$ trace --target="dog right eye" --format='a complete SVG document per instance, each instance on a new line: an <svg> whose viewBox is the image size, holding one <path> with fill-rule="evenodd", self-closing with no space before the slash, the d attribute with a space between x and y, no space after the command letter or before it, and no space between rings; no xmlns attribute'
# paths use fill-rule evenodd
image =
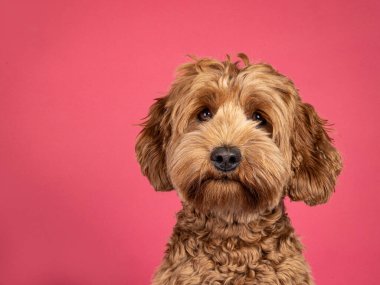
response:
<svg viewBox="0 0 380 285"><path fill-rule="evenodd" d="M212 112L207 108L205 108L200 112L199 112L197 116L198 120L203 122L204 121L209 121L213 116Z"/></svg>

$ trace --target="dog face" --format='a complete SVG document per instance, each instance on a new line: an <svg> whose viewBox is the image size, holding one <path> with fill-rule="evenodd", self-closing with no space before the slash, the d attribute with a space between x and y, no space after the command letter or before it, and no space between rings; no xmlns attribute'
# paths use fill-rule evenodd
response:
<svg viewBox="0 0 380 285"><path fill-rule="evenodd" d="M333 146L325 129L326 121L320 119L311 105L302 103L296 89L291 81L266 64L250 64L247 57L241 54L245 66L241 67L228 58L223 62L210 59L197 59L180 67L176 79L167 96L159 99L151 108L143 129L138 138L136 146L137 157L144 175L146 175L156 190L163 191L176 189L181 199L202 211L259 212L274 208L286 194L293 200L302 200L311 205L326 202L334 188L336 177L341 169L340 156Z"/></svg>

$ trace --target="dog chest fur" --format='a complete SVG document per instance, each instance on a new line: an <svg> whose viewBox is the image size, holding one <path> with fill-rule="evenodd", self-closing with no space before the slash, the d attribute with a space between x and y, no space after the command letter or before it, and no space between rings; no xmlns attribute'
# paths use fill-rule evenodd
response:
<svg viewBox="0 0 380 285"><path fill-rule="evenodd" d="M177 222L167 248L166 254L163 262L157 271L153 283L154 285L165 284L191 285L198 284L313 284L308 267L302 255L302 247L296 236L288 218L284 211L283 203L279 207L258 217L252 217L252 221L243 223L218 217L203 214L186 205L177 215Z"/></svg>

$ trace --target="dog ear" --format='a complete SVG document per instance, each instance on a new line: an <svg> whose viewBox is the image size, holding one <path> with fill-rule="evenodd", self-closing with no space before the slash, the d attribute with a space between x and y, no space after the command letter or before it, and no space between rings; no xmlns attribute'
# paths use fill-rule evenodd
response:
<svg viewBox="0 0 380 285"><path fill-rule="evenodd" d="M138 161L141 167L142 173L147 177L154 188L158 191L168 191L173 189L173 187L168 176L166 162L166 152L165 154L166 145L171 135L170 112L166 105L167 101L167 97L155 99L157 100L150 108L148 116L146 117L146 121L142 124L143 128L138 137L135 149Z"/></svg>
<svg viewBox="0 0 380 285"><path fill-rule="evenodd" d="M336 179L340 172L342 167L341 159L339 154L332 144L332 140L328 135L326 129L327 121L320 118L311 104L305 104L299 101L296 110L293 134L291 141L293 155L292 156L292 177L287 192L288 196L294 201L302 200L309 205L314 205L324 203L328 200L334 190Z"/></svg>

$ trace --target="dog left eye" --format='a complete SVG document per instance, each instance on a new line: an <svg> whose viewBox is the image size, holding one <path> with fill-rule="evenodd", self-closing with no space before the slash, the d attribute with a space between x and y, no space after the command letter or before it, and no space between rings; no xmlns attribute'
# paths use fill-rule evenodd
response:
<svg viewBox="0 0 380 285"><path fill-rule="evenodd" d="M266 119L258 112L254 112L252 116L252 118L254 121L258 121L259 123L259 125L257 126L261 127L265 126L267 123Z"/></svg>
<svg viewBox="0 0 380 285"><path fill-rule="evenodd" d="M197 118L198 116L199 121L207 121L211 119L213 115L209 109L208 108L204 108L200 113L199 112Z"/></svg>

